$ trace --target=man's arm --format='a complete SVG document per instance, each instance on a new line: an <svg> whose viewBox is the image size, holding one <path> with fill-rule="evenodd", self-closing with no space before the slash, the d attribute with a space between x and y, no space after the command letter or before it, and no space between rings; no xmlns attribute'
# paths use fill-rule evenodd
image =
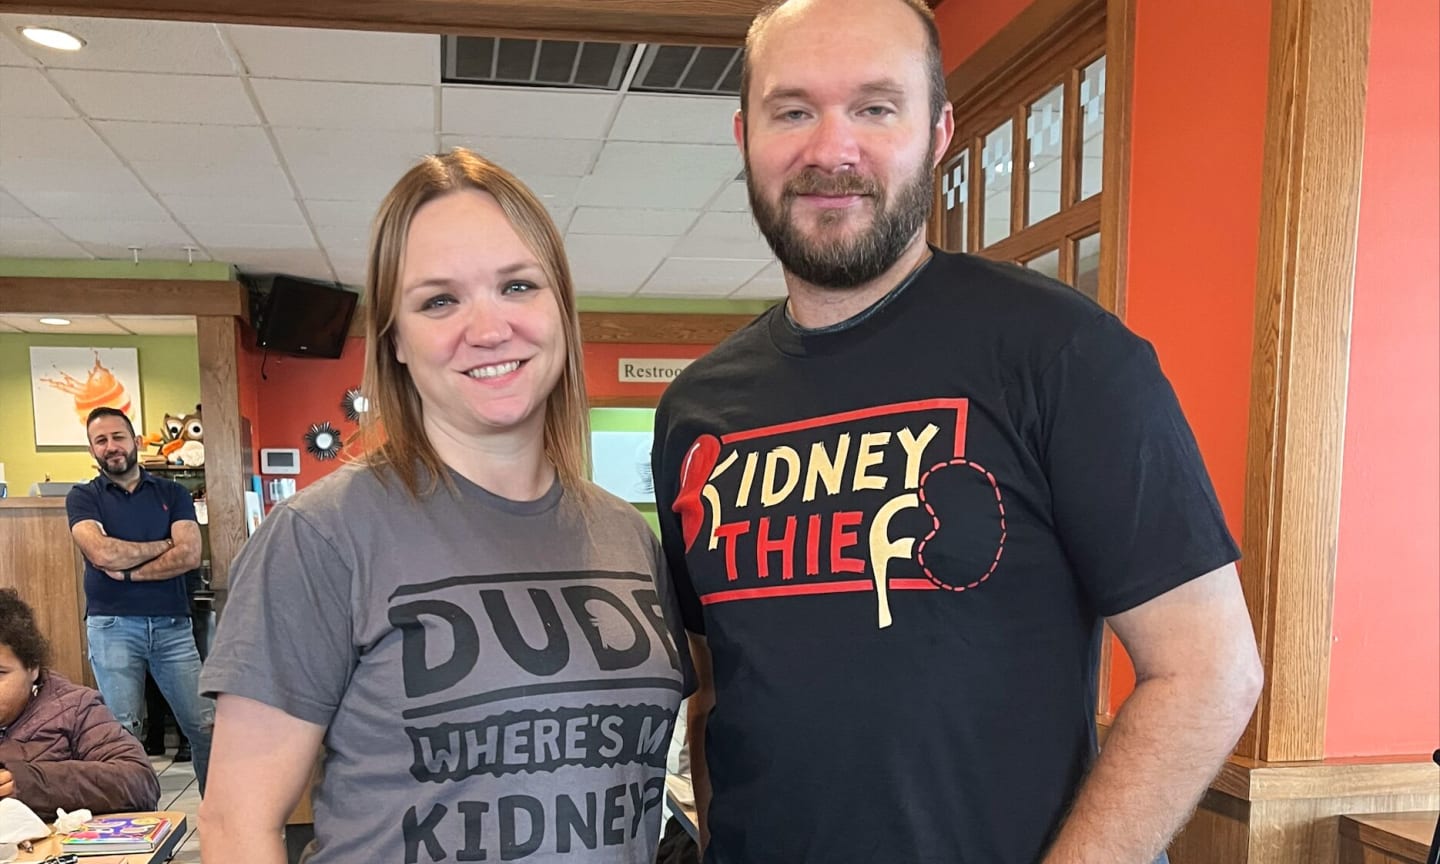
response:
<svg viewBox="0 0 1440 864"><path fill-rule="evenodd" d="M100 522L93 520L75 522L71 529L73 539L87 560L97 567L106 570L120 571L137 567L162 555L176 545L171 539L135 542L109 537Z"/></svg>
<svg viewBox="0 0 1440 864"><path fill-rule="evenodd" d="M1049 864L1148 864L1156 858L1187 819L1243 731L1258 698L1263 676L1249 617L1233 563L1206 574L1108 620L1134 662L1137 684L1116 718L1104 745L1044 863Z"/></svg>
<svg viewBox="0 0 1440 864"><path fill-rule="evenodd" d="M709 715L715 703L715 695L711 659L706 636L687 633L698 689L688 697L686 704L687 739L692 787L694 793L699 847L702 855L709 842L708 809L712 797L705 748L705 733Z"/></svg>
<svg viewBox="0 0 1440 864"><path fill-rule="evenodd" d="M173 522L171 528L173 545L169 550L136 568L130 569L130 580L135 582L162 581L192 571L200 565L202 550L202 541L198 523L186 520ZM125 580L124 570L111 570L107 568L106 572L112 579Z"/></svg>

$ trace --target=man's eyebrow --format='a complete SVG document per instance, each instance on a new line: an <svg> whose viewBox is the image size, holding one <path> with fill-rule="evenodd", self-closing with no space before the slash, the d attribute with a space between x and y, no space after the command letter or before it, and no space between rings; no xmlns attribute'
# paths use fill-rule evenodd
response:
<svg viewBox="0 0 1440 864"><path fill-rule="evenodd" d="M897 99L903 99L906 94L905 88L899 82L886 78L865 82L856 89L861 96L884 96ZM781 87L770 91L765 94L762 101L768 103L792 99L808 99L811 93L803 87Z"/></svg>

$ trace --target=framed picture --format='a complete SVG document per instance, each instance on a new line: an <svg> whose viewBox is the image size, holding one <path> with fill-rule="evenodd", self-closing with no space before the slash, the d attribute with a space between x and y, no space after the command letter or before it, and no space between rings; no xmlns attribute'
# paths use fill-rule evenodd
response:
<svg viewBox="0 0 1440 864"><path fill-rule="evenodd" d="M591 409L591 451L594 483L630 503L653 504L654 500L650 458L654 413L653 409L605 409Z"/></svg>
<svg viewBox="0 0 1440 864"><path fill-rule="evenodd" d="M144 429L139 386L137 348L30 347L30 360L36 446L88 446L84 421L92 409L103 406L116 408L128 415L138 434Z"/></svg>

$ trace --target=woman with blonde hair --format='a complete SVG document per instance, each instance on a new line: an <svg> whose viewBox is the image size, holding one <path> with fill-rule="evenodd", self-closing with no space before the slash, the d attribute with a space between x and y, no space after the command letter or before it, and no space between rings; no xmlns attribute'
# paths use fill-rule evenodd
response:
<svg viewBox="0 0 1440 864"><path fill-rule="evenodd" d="M302 859L309 862L484 860L650 862L657 844L667 743L677 705L691 675L657 541L635 510L587 481L588 413L574 291L558 232L538 199L511 174L471 152L459 149L420 161L383 200L373 227L367 277L364 456L275 508L234 563L231 590L201 685L218 699L210 781L200 815L205 862L284 862L281 831L321 756L313 797L316 836Z"/></svg>

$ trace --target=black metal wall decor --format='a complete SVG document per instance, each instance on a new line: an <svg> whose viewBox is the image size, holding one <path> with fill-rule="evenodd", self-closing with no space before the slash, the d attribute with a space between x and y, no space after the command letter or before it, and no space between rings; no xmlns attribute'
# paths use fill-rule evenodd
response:
<svg viewBox="0 0 1440 864"><path fill-rule="evenodd" d="M335 459L343 445L339 432L327 420L321 423L312 424L304 436L305 445L308 452L317 459L322 460Z"/></svg>
<svg viewBox="0 0 1440 864"><path fill-rule="evenodd" d="M368 400L357 387L346 390L340 406L349 422L358 423L361 415L367 412L369 407Z"/></svg>

